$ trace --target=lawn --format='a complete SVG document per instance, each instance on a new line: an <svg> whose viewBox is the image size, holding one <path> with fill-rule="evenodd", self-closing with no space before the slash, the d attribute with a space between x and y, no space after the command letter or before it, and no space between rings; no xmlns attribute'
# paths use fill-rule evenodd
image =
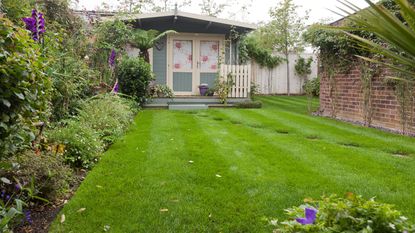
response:
<svg viewBox="0 0 415 233"><path fill-rule="evenodd" d="M102 160L89 174L73 198L61 212L67 219L61 224L59 215L50 232L103 232L105 227L111 232L272 232L272 227L263 218L283 218L285 208L301 204L305 197L319 197L325 194L337 194L342 196L347 192L354 192L368 198L376 196L378 200L394 204L411 219L415 219L415 158L415 139L391 134L374 129L369 129L323 118L306 115L306 99L302 97L261 97L265 108L258 110L221 109L191 112L156 110L147 110L140 112L132 129L105 153Z"/></svg>

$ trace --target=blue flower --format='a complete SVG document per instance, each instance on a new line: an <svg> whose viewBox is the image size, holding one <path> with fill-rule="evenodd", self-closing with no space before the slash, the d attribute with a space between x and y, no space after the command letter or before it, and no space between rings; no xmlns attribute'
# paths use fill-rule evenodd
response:
<svg viewBox="0 0 415 233"><path fill-rule="evenodd" d="M316 220L316 216L318 211L316 209L310 208L306 208L305 211L305 218L297 218L296 221L301 224L303 225L307 225L314 224L314 223Z"/></svg>

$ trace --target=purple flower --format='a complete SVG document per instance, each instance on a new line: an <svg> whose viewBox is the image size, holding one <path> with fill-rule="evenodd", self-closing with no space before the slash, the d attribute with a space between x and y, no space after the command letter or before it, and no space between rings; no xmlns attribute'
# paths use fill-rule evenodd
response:
<svg viewBox="0 0 415 233"><path fill-rule="evenodd" d="M24 210L25 219L28 223L32 224L33 222L31 217L31 213L30 210L26 210L25 212Z"/></svg>
<svg viewBox="0 0 415 233"><path fill-rule="evenodd" d="M21 189L21 185L19 184L15 184L15 189L19 191Z"/></svg>
<svg viewBox="0 0 415 233"><path fill-rule="evenodd" d="M112 68L114 68L115 64L116 54L116 52L113 48L112 50L109 57L108 62L109 66Z"/></svg>
<svg viewBox="0 0 415 233"><path fill-rule="evenodd" d="M112 92L114 93L118 93L119 91L119 85L118 80L117 80L113 88Z"/></svg>
<svg viewBox="0 0 415 233"><path fill-rule="evenodd" d="M22 18L22 20L25 24L26 25L26 29L30 31L32 34L32 36L33 40L38 41L40 36L45 33L45 22L43 14L39 12L35 9L33 9L32 12L32 16L30 17Z"/></svg>
<svg viewBox="0 0 415 233"><path fill-rule="evenodd" d="M305 218L297 218L296 221L301 224L304 225L314 224L315 220L316 220L317 210L312 208L306 208L305 211Z"/></svg>

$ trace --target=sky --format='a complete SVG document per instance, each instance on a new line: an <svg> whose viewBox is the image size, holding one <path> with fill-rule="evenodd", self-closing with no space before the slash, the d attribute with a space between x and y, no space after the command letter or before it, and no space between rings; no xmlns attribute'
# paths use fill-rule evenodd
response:
<svg viewBox="0 0 415 233"><path fill-rule="evenodd" d="M227 8L232 10L238 9L238 5L240 6L242 1L246 3L252 2L251 7L248 8L247 13L241 14L235 14L235 12L226 12L219 16L222 18L226 18L253 23L266 22L269 20L269 16L268 12L270 8L276 6L280 0L236 0L234 6ZM293 0L297 5L302 6L298 13L303 16L306 10L310 10L308 24L324 21L335 21L341 17L329 11L332 10L336 11L336 7L341 6L337 0ZM78 9L82 9L95 10L104 3L106 3L115 7L115 0L79 0ZM201 13L199 4L202 0L192 0L192 5L178 10L194 13ZM350 0L355 4L361 7L365 7L366 5L364 0ZM217 0L214 2L220 3L229 2L229 0Z"/></svg>

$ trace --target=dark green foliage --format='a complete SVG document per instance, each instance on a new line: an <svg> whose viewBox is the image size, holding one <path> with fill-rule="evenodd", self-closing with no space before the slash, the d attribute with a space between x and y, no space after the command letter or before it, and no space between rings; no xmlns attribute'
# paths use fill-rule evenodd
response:
<svg viewBox="0 0 415 233"><path fill-rule="evenodd" d="M137 99L140 103L144 103L148 95L148 86L151 80L153 80L153 75L151 70L151 66L142 58L134 58L124 57L120 64L117 68L117 77L119 81L120 91L125 94L133 97Z"/></svg>
<svg viewBox="0 0 415 233"><path fill-rule="evenodd" d="M347 198L339 198L335 196L325 197L319 200L306 199L306 204L302 206L289 209L286 211L289 219L281 223L275 232L280 233L289 233L302 232L307 233L328 232L361 232L388 233L415 232L415 225L411 225L407 218L405 217L391 205L378 202L373 199L367 200L359 196L349 193ZM301 225L294 220L297 218L304 218L304 208L313 208L318 210L317 218L314 224L306 225Z"/></svg>
<svg viewBox="0 0 415 233"><path fill-rule="evenodd" d="M53 93L51 102L52 104L52 121L59 121L75 114L80 105L82 100L93 95L94 91L93 87L98 84L97 76L98 76L96 72L88 67L83 61L71 56L63 56L61 60L54 65L55 71L53 81Z"/></svg>
<svg viewBox="0 0 415 233"><path fill-rule="evenodd" d="M275 56L272 54L272 50L266 48L260 44L256 37L252 35L248 35L242 39L239 46L239 50L241 63L244 63L251 59L259 64L264 67L273 68L277 66L282 63L283 59L279 56Z"/></svg>
<svg viewBox="0 0 415 233"><path fill-rule="evenodd" d="M262 102L260 101L246 101L244 102L236 103L235 106L237 108L253 109L257 109L262 108Z"/></svg>
<svg viewBox="0 0 415 233"><path fill-rule="evenodd" d="M118 20L114 20L104 21L97 25L94 32L96 36L97 49L104 49L109 52L111 49L123 50L125 46L129 41L131 39L132 33L131 27L122 21L117 19Z"/></svg>
<svg viewBox="0 0 415 233"><path fill-rule="evenodd" d="M31 10L32 4L27 0L18 1L14 0L1 0L0 3L0 12L6 13L5 14L5 16L14 23L17 24L22 24L21 18L26 17L27 17Z"/></svg>
<svg viewBox="0 0 415 233"><path fill-rule="evenodd" d="M40 46L31 39L27 31L13 25L13 23L4 18L0 18L0 119L0 158L11 154L25 147L28 147L30 142L34 139L32 124L36 122L46 120L48 113L48 107L51 89L50 79L44 74L45 64L46 60L41 55Z"/></svg>
<svg viewBox="0 0 415 233"><path fill-rule="evenodd" d="M14 168L7 170L3 170L3 174L0 174L0 176L6 177L12 180L16 179L21 184L29 185L33 182L35 194L50 201L54 201L58 198L62 198L68 191L71 185L75 181L71 169L63 163L64 161L63 157L59 154L54 154L46 153L38 155L31 151L27 151L23 153L13 157L6 162L15 164Z"/></svg>

